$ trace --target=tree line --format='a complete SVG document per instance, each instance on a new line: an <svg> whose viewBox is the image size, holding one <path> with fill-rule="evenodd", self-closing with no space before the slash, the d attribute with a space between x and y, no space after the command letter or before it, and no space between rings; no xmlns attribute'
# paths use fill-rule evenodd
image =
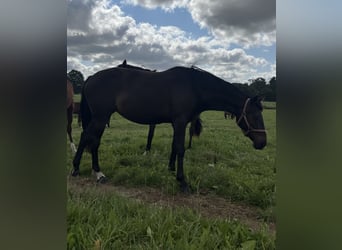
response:
<svg viewBox="0 0 342 250"><path fill-rule="evenodd" d="M233 86L234 85L250 96L254 96L256 95L263 96L265 101L276 101L276 78L275 76L270 79L268 83L267 83L265 79L261 77L259 77L255 79L250 79L250 83L242 83L244 84L238 83L233 83Z"/></svg>
<svg viewBox="0 0 342 250"><path fill-rule="evenodd" d="M247 95L251 96L260 95L258 96L263 96L265 101L276 101L276 77L274 76L267 82L264 78L260 77L259 77L255 79L251 79L250 78L249 83L231 83L234 85L247 94ZM73 69L68 73L67 74L67 78L72 82L74 90L74 93L77 94L81 93L82 87L84 82L84 78L82 73L79 71Z"/></svg>

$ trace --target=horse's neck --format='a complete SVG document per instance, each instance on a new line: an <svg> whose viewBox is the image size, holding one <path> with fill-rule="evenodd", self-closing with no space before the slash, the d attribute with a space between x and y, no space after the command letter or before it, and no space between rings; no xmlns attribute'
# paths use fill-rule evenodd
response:
<svg viewBox="0 0 342 250"><path fill-rule="evenodd" d="M202 89L200 93L202 102L202 107L203 111L208 110L227 111L235 115L239 115L243 106L247 96L239 90L230 84L222 82L212 83L206 86L208 87Z"/></svg>

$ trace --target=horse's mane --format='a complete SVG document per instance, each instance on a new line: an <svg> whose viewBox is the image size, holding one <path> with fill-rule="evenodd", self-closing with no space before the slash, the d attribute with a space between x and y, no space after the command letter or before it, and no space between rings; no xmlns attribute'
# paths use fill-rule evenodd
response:
<svg viewBox="0 0 342 250"><path fill-rule="evenodd" d="M126 59L125 59L122 64L121 64L116 67L127 68L138 70L153 72L156 72L156 70L152 70L136 66L135 66L128 64L127 63Z"/></svg>
<svg viewBox="0 0 342 250"><path fill-rule="evenodd" d="M245 93L240 89L236 86L230 82L226 81L219 77L205 70L198 67L198 66L193 65L189 68L195 71L206 75L210 78L219 80L221 83L223 87L224 85L226 89L227 85L233 91L240 93L244 95L248 95Z"/></svg>
<svg viewBox="0 0 342 250"><path fill-rule="evenodd" d="M200 68L194 65L193 65L189 68L193 69L203 72L211 74L211 73Z"/></svg>
<svg viewBox="0 0 342 250"><path fill-rule="evenodd" d="M190 68L197 71L208 74L208 75L212 76L221 80L224 80L207 71L203 69L198 67L199 66L192 65ZM227 83L231 84L230 82L224 81Z"/></svg>

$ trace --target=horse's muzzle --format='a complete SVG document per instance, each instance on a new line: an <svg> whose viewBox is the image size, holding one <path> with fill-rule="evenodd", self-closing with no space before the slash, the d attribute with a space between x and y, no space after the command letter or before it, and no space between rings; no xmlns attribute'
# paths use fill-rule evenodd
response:
<svg viewBox="0 0 342 250"><path fill-rule="evenodd" d="M253 147L258 150L259 150L263 149L266 145L267 144L267 140L266 133L260 133L260 135L255 135L253 136L255 137L251 138L253 142Z"/></svg>
<svg viewBox="0 0 342 250"><path fill-rule="evenodd" d="M258 143L253 143L253 147L258 150L259 150L263 149L266 145L266 141L261 143L260 142Z"/></svg>

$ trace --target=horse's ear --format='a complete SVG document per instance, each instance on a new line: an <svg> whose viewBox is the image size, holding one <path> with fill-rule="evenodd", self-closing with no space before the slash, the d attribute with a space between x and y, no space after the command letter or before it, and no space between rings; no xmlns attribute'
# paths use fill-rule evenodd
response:
<svg viewBox="0 0 342 250"><path fill-rule="evenodd" d="M264 99L264 96L254 96L251 100L251 102L258 103L264 101L265 97Z"/></svg>
<svg viewBox="0 0 342 250"><path fill-rule="evenodd" d="M263 102L265 100L265 96L258 96L258 100L259 102Z"/></svg>
<svg viewBox="0 0 342 250"><path fill-rule="evenodd" d="M262 96L256 96L251 99L251 103L253 103L257 106L262 110L263 108L262 103L261 103L264 99L264 97Z"/></svg>
<svg viewBox="0 0 342 250"><path fill-rule="evenodd" d="M122 64L125 65L127 64L126 59L125 59Z"/></svg>

